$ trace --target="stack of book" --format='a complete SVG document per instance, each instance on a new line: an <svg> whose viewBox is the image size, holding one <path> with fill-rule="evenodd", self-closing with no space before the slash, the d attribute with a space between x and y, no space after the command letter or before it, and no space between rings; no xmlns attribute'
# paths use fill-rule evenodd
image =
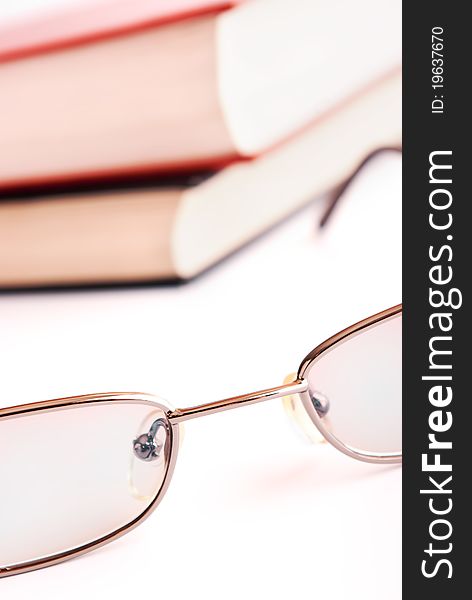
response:
<svg viewBox="0 0 472 600"><path fill-rule="evenodd" d="M103 0L7 27L0 34L0 287L25 287L137 282L192 278L340 181L376 146L399 145L401 133L401 36L400 9L396 0L329 0L248 0L244 2L217 0Z"/></svg>

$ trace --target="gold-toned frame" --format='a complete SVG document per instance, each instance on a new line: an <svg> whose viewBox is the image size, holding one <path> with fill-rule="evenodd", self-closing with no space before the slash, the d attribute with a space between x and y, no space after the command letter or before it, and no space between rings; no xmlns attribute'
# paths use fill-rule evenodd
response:
<svg viewBox="0 0 472 600"><path fill-rule="evenodd" d="M402 304L399 304L369 317L341 331L324 341L305 357L299 368L297 376L299 380L303 381L308 370L315 360L338 344L351 336L359 334L364 330L376 324L393 318L402 313ZM402 453L380 453L363 451L359 449L353 448L345 444L331 433L324 425L322 419L314 408L309 394L305 391L300 394L301 399L306 410L317 428L323 437L336 448L345 454L360 461L374 463L402 463Z"/></svg>
<svg viewBox="0 0 472 600"><path fill-rule="evenodd" d="M94 550L120 537L133 529L148 517L156 508L162 499L170 483L175 467L179 445L179 426L183 421L272 399L299 394L306 409L315 425L326 439L341 452L362 461L380 463L392 463L401 462L402 454L388 454L366 453L346 446L325 429L311 402L308 392L308 384L304 376L309 367L321 354L349 336L360 332L370 326L399 314L403 310L400 304L365 319L343 330L317 346L302 362L295 380L280 386L222 400L186 408L172 409L162 404L154 395L138 393L111 393L86 395L57 399L12 407L0 408L0 427L3 420L35 412L71 408L81 405L123 402L145 404L161 410L167 418L171 435L167 465L162 484L155 497L148 507L134 520L111 533L79 547L48 557L7 567L0 568L0 578L18 574L54 565Z"/></svg>
<svg viewBox="0 0 472 600"><path fill-rule="evenodd" d="M174 471L179 443L179 429L178 424L170 424L169 431L171 435L167 465L162 484L155 497L146 509L131 522L108 534L96 540L73 549L44 558L8 567L0 568L0 578L23 573L54 565L87 553L104 545L120 537L133 529L148 517L156 508L164 496L169 485ZM101 394L92 394L63 398L0 409L0 424L3 419L16 417L40 411L48 411L56 409L66 409L84 405L117 403L121 402L143 404L155 409L159 409L165 414L169 413L169 408L158 401L157 397L150 394L138 393L105 393Z"/></svg>

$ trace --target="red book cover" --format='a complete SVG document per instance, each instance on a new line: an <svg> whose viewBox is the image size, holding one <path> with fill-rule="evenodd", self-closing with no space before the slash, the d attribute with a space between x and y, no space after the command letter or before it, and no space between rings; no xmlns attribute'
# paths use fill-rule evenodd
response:
<svg viewBox="0 0 472 600"><path fill-rule="evenodd" d="M10 60L41 52L74 45L177 20L209 12L219 11L241 2L241 0L88 0L65 8L39 12L27 18L15 21L0 27L0 61Z"/></svg>
<svg viewBox="0 0 472 600"><path fill-rule="evenodd" d="M360 41L348 22L356 15L357 7L338 0L320 4L299 0L300 10L287 11L288 0L243 2L231 10L222 10L241 0L100 0L91 5L89 0L78 8L40 17L0 32L0 84L0 156L0 189L71 184L83 181L126 179L149 174L217 169L233 161L262 154L337 107L397 67L402 54L396 43L398 25L394 3L388 11L373 0L359 0L378 16L379 28L366 30ZM372 47L388 39L381 52L372 53ZM315 49L323 46L322 61ZM345 18L339 19L340 7L344 8ZM333 33L326 37L327 27Z"/></svg>

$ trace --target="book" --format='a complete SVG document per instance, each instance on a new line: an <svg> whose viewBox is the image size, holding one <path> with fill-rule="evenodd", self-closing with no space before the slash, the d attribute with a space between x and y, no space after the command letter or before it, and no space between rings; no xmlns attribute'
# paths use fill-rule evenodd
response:
<svg viewBox="0 0 472 600"><path fill-rule="evenodd" d="M134 187L69 192L61 191L34 196L3 197L0 203L0 287L68 286L73 285L139 282L193 278L348 176L365 155L377 147L399 145L401 137L401 76L398 71L383 78L326 115L311 126L265 154L252 160L232 164L218 172L185 182L181 181Z"/></svg>
<svg viewBox="0 0 472 600"><path fill-rule="evenodd" d="M23 186L53 181L71 182L146 173L218 168L240 158L258 156L322 116L328 110L401 63L400 8L396 0L372 0L316 2L309 0L252 0L225 11L118 35L3 62L0 66L0 188ZM359 12L369 14L369 21L358 21Z"/></svg>
<svg viewBox="0 0 472 600"><path fill-rule="evenodd" d="M77 4L73 4L65 8L44 9L0 27L0 61L10 60L41 52L54 50L139 29L183 19L207 12L214 12L238 4L239 0L82 0Z"/></svg>

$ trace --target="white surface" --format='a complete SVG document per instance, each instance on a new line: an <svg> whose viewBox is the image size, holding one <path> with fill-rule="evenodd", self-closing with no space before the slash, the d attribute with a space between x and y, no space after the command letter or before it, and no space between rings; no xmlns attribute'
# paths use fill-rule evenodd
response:
<svg viewBox="0 0 472 600"><path fill-rule="evenodd" d="M318 117L351 94L401 64L401 3L397 0L289 0L252 0L220 16L217 28L219 81L221 102L232 139L240 154L255 155L266 149Z"/></svg>
<svg viewBox="0 0 472 600"><path fill-rule="evenodd" d="M321 236L315 227L321 204L311 207L199 279L182 287L0 295L0 357L3 405L39 400L61 395L112 390L139 390L157 393L183 406L277 385L317 343L347 324L401 301L399 158L385 157L351 191ZM326 445L305 445L292 431L278 400L189 422L172 484L160 507L141 527L113 544L77 560L48 569L0 581L0 596L9 600L56 600L148 598L221 600L306 598L398 600L401 596L401 468L362 464L346 457Z"/></svg>

